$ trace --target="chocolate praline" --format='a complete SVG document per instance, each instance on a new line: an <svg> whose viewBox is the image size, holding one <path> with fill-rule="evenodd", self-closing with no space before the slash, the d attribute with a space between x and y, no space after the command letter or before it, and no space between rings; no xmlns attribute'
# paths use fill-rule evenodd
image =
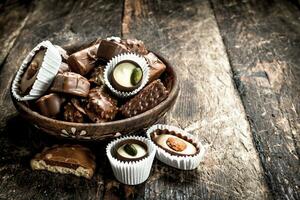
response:
<svg viewBox="0 0 300 200"><path fill-rule="evenodd" d="M151 133L151 138L157 146L158 146L166 151L172 155L183 156L192 156L196 154L200 151L196 143L193 142L193 140L187 138L187 137L173 131L170 131L166 129L162 130L158 129Z"/></svg>
<svg viewBox="0 0 300 200"><path fill-rule="evenodd" d="M147 145L143 142L139 140L133 139L127 139L129 140L124 140L116 144L116 145L114 148L114 154L117 159L123 161L136 161L141 160L149 155Z"/></svg>
<svg viewBox="0 0 300 200"><path fill-rule="evenodd" d="M143 73L141 67L135 62L131 60L125 60L123 61L118 63L114 68L110 75L110 77L111 83L116 90L127 92L130 92L136 89L141 85L143 77Z"/></svg>

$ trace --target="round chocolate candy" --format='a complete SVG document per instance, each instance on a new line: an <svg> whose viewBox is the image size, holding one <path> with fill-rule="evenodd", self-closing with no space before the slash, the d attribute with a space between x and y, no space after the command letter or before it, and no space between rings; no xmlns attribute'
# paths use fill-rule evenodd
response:
<svg viewBox="0 0 300 200"><path fill-rule="evenodd" d="M139 140L133 139L129 139L121 142L116 145L115 150L116 158L122 161L135 161L140 160L144 158L148 155L148 149L146 144Z"/></svg>
<svg viewBox="0 0 300 200"><path fill-rule="evenodd" d="M189 140L188 141L186 137L182 137L180 134L176 134L174 131L164 130L160 130L158 129L152 133L151 136L152 140L156 143L156 145L160 147L169 153L173 155L184 156L190 156L195 155L198 151L197 147L196 146L193 142Z"/></svg>
<svg viewBox="0 0 300 200"><path fill-rule="evenodd" d="M123 91L128 92L132 91L140 86L142 81L141 81L143 77L143 73L141 68L138 64L133 61L129 60L125 60L117 64L113 70L111 74L111 82L114 88L120 91Z"/></svg>

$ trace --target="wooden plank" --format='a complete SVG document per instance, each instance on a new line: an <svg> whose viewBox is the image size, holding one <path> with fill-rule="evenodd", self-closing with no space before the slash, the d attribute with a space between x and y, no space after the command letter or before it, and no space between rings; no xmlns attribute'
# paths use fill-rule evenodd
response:
<svg viewBox="0 0 300 200"><path fill-rule="evenodd" d="M87 180L69 175L64 176L47 172L37 172L30 169L29 162L33 155L40 151L45 147L57 143L70 143L70 141L63 141L47 136L43 133L38 131L32 127L26 122L18 117L10 99L9 86L15 72L27 53L38 43L47 39L56 44L65 45L81 41L89 40L96 37L105 37L111 35L121 35L122 2L105 0L101 1L54 1L43 0L35 2L32 13L28 19L26 24L11 50L2 68L0 75L0 114L1 112L0 141L1 148L0 155L0 199L101 199L103 196L104 183L103 176L105 170L110 168L108 163L106 162L104 149L107 143L87 144L82 145L89 145L97 155L98 168L92 180Z"/></svg>
<svg viewBox="0 0 300 200"><path fill-rule="evenodd" d="M241 95L251 127L257 150L266 173L266 178L276 199L300 199L300 167L299 169L300 123L299 117L300 109L300 72L299 68L300 58L300 37L300 19L299 7L289 1L243 1L243 3L236 1L225 1L213 0L213 5L215 13L231 62L236 84Z"/></svg>
<svg viewBox="0 0 300 200"><path fill-rule="evenodd" d="M208 1L140 1L126 0L122 26L123 36L141 39L153 50L159 52L171 61L177 69L181 83L181 94L175 107L166 118L166 123L182 127L190 131L196 136L209 145L208 153L204 162L194 171L183 171L174 169L156 161L153 167L153 171L148 181L144 185L137 187L132 187L138 199L264 199L268 199L269 195L258 156L252 141L250 129L242 103L232 80L233 76L213 12Z"/></svg>
<svg viewBox="0 0 300 200"><path fill-rule="evenodd" d="M23 2L18 1L14 2L3 2L3 4L0 4L0 42L1 46L0 53L0 70L2 66L15 41L24 26L30 15L30 4L31 6L30 2L25 3Z"/></svg>

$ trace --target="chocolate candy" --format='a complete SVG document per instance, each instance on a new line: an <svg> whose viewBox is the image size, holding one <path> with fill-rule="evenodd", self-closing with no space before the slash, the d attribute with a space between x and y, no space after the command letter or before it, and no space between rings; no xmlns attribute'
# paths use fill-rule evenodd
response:
<svg viewBox="0 0 300 200"><path fill-rule="evenodd" d="M123 44L112 41L102 40L99 45L98 51L97 53L97 57L105 61L107 61L111 59L113 57L119 54L123 53L128 52L126 47Z"/></svg>
<svg viewBox="0 0 300 200"><path fill-rule="evenodd" d="M141 67L136 63L130 60L130 61L125 60L117 64L110 75L111 77L111 83L114 88L119 91L123 91L128 92L132 91L140 86L142 81L143 73Z"/></svg>
<svg viewBox="0 0 300 200"><path fill-rule="evenodd" d="M190 156L194 155L199 152L199 149L197 148L197 144L178 133L173 132L175 131L170 131L166 129L163 130L157 129L150 135L152 140L156 143L155 144L169 153L173 155L182 156Z"/></svg>
<svg viewBox="0 0 300 200"><path fill-rule="evenodd" d="M73 174L77 176L82 176L89 179L93 176L96 166L95 157L89 149L85 147L78 145L63 145L59 146L57 145L50 148L46 148L40 153L35 156L31 161L31 168L34 170L46 170L57 173L68 174Z"/></svg>
<svg viewBox="0 0 300 200"><path fill-rule="evenodd" d="M98 87L91 89L88 96L88 103L85 110L89 118L94 122L99 123L113 120L118 112L117 101L109 96L104 90L104 87Z"/></svg>
<svg viewBox="0 0 300 200"><path fill-rule="evenodd" d="M38 111L41 114L48 117L53 118L59 114L61 110L61 107L64 101L64 98L60 97L58 94L52 93L47 95L46 95L38 99L35 104Z"/></svg>
<svg viewBox="0 0 300 200"><path fill-rule="evenodd" d="M166 66L162 61L157 58L157 56L151 52L144 56L148 62L150 67L149 80L149 82L151 82L159 78L164 71L165 71L166 67Z"/></svg>
<svg viewBox="0 0 300 200"><path fill-rule="evenodd" d="M89 80L90 82L95 84L99 86L102 86L104 83L104 67L100 65L101 66L96 67L92 73Z"/></svg>
<svg viewBox="0 0 300 200"><path fill-rule="evenodd" d="M116 150L114 153L116 158L122 161L137 161L142 159L148 156L148 150L147 145L143 142L139 140L133 139L127 139L117 143L114 149Z"/></svg>
<svg viewBox="0 0 300 200"><path fill-rule="evenodd" d="M146 55L148 52L143 42L143 41L135 39L125 39L127 40L122 40L121 43L125 45L130 52L134 52L142 55Z"/></svg>
<svg viewBox="0 0 300 200"><path fill-rule="evenodd" d="M70 55L67 61L72 71L73 71L82 75L85 75L92 70L95 66L97 58L96 55L99 45L100 44L96 44L77 52Z"/></svg>
<svg viewBox="0 0 300 200"><path fill-rule="evenodd" d="M69 72L70 70L69 65L66 63L62 62L59 69L58 73L60 73Z"/></svg>
<svg viewBox="0 0 300 200"><path fill-rule="evenodd" d="M64 62L67 62L67 60L69 56L65 49L64 49L61 47L57 45L54 45L58 50L62 58L63 63Z"/></svg>
<svg viewBox="0 0 300 200"><path fill-rule="evenodd" d="M72 98L70 103L69 101L64 107L64 120L72 122L83 123L85 120L86 113L84 109L80 104L79 100L74 98Z"/></svg>
<svg viewBox="0 0 300 200"><path fill-rule="evenodd" d="M53 84L50 90L54 92L60 92L69 94L77 96L85 97L88 96L90 85L89 81L84 77L79 74L71 72L63 72L65 73L60 74L62 73L57 74L53 82Z"/></svg>
<svg viewBox="0 0 300 200"><path fill-rule="evenodd" d="M144 88L135 96L131 99L125 104L121 107L121 113L126 117L132 117L139 114L144 112L154 107L167 98L168 94L168 92L160 80L159 79L154 81Z"/></svg>
<svg viewBox="0 0 300 200"><path fill-rule="evenodd" d="M46 49L40 49L33 58L26 70L21 79L20 86L20 91L22 95L25 95L29 93L37 77L38 72L42 64Z"/></svg>

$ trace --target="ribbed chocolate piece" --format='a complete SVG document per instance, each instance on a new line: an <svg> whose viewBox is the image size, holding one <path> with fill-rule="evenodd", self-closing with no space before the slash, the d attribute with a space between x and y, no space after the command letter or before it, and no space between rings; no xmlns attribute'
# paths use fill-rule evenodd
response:
<svg viewBox="0 0 300 200"><path fill-rule="evenodd" d="M128 52L126 47L123 44L112 41L102 40L99 45L98 51L97 53L97 57L105 61L109 61L113 57L119 54Z"/></svg>
<svg viewBox="0 0 300 200"><path fill-rule="evenodd" d="M61 107L64 101L64 98L63 98L57 94L53 93L43 96L36 101L35 105L39 113L43 115L51 118L55 118L55 116L57 116L61 110Z"/></svg>
<svg viewBox="0 0 300 200"><path fill-rule="evenodd" d="M166 67L166 65L159 59L158 59L156 55L151 52L148 53L148 54L144 56L148 62L149 64L149 82L151 82L159 78L164 71L165 71Z"/></svg>
<svg viewBox="0 0 300 200"><path fill-rule="evenodd" d="M67 61L72 71L73 71L82 75L86 75L88 73L94 68L96 63L97 57L96 55L98 50L99 44L96 44L80 51L76 52L69 56L68 60Z"/></svg>
<svg viewBox="0 0 300 200"><path fill-rule="evenodd" d="M46 148L40 153L35 156L31 161L31 165L32 169L37 170L47 170L53 172L67 174L73 174L77 176L82 176L89 179L93 176L96 166L95 157L92 153L88 148L77 145L67 145L57 146L57 145L50 148Z"/></svg>
<svg viewBox="0 0 300 200"><path fill-rule="evenodd" d="M121 113L126 117L132 117L139 114L151 109L167 98L168 94L168 92L165 87L159 79L154 81L147 86L143 89L134 97L121 107Z"/></svg>
<svg viewBox="0 0 300 200"><path fill-rule="evenodd" d="M85 110L89 118L94 122L99 123L113 120L118 112L117 101L111 97L105 92L104 87L98 87L91 89L88 96L88 103Z"/></svg>
<svg viewBox="0 0 300 200"><path fill-rule="evenodd" d="M128 51L137 53L142 55L146 55L148 52L143 42L143 41L135 39L124 39L126 40L122 40L121 43L125 45L127 47Z"/></svg>
<svg viewBox="0 0 300 200"><path fill-rule="evenodd" d="M69 94L77 96L85 97L88 96L90 85L89 81L84 77L79 74L71 72L67 72L60 74L62 73L57 74L50 89L51 91L56 92L60 92Z"/></svg>

